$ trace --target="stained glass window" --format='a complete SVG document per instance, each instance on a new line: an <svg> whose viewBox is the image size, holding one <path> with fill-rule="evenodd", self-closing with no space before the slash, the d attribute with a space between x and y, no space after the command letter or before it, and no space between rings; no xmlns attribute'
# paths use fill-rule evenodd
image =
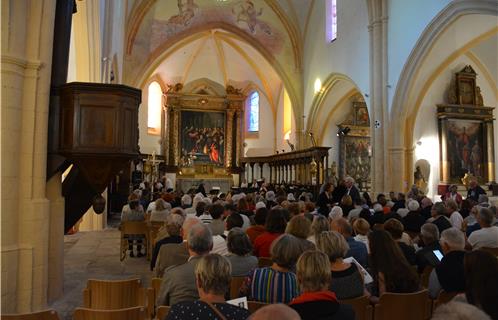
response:
<svg viewBox="0 0 498 320"><path fill-rule="evenodd" d="M249 132L258 132L259 130L259 95L257 91L255 91L250 95L249 99L248 112L249 116L248 129Z"/></svg>

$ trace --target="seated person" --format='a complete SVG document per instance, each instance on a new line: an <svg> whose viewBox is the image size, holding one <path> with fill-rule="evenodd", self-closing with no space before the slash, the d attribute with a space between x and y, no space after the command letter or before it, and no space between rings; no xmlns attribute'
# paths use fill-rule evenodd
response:
<svg viewBox="0 0 498 320"><path fill-rule="evenodd" d="M361 273L355 263L345 263L343 260L349 248L343 236L335 231L327 231L319 234L316 240L318 250L325 253L328 257L329 261L329 268L331 275L331 281L330 290L334 292L338 299L349 299L359 297L364 294L364 281Z"/></svg>
<svg viewBox="0 0 498 320"><path fill-rule="evenodd" d="M180 233L182 237L182 243L168 243L161 246L155 263L154 272L155 277L162 278L165 270L171 266L180 265L186 263L189 257L187 242L187 237L191 228L195 225L201 223L200 219L193 217L187 217L184 222L181 229Z"/></svg>
<svg viewBox="0 0 498 320"><path fill-rule="evenodd" d="M129 196L128 205L123 206L121 216L121 222L132 221L145 221L145 215L142 206L139 201L140 197L137 193L133 193ZM129 249L130 253L129 254L131 258L135 256L133 249L135 243L137 250L137 257L141 257L145 255L141 252L142 244L144 237L143 235L127 235Z"/></svg>
<svg viewBox="0 0 498 320"><path fill-rule="evenodd" d="M355 232L356 236L353 238L357 241L364 243L367 248L367 251L369 254L368 236L369 231L370 233L370 225L368 221L366 219L362 218L357 218L353 223L353 228Z"/></svg>
<svg viewBox="0 0 498 320"><path fill-rule="evenodd" d="M254 244L255 239L266 231L265 226L266 219L268 214L268 209L265 207L261 207L256 209L256 212L254 217L255 225L249 227L246 231L246 232L249 237L250 241ZM256 205L257 207L265 203L259 202Z"/></svg>
<svg viewBox="0 0 498 320"><path fill-rule="evenodd" d="M155 205L151 213L150 217L150 221L157 221L161 222L166 221L166 219L170 213L171 208L171 204L170 204L166 202L161 198L160 198L155 201Z"/></svg>
<svg viewBox="0 0 498 320"><path fill-rule="evenodd" d="M330 230L330 226L329 222L327 218L321 215L316 215L318 216L315 216L311 225L311 235L306 239L314 244L316 244L316 236L322 232L324 231L328 231Z"/></svg>
<svg viewBox="0 0 498 320"><path fill-rule="evenodd" d="M232 228L228 234L227 241L227 246L229 254L226 258L230 261L232 276L247 276L250 272L258 267L258 259L252 255L253 248L251 243L246 233L239 227L234 227L236 228Z"/></svg>
<svg viewBox="0 0 498 320"><path fill-rule="evenodd" d="M431 213L432 217L428 222L434 223L438 228L440 234L446 229L451 228L452 226L450 221L446 216L447 209L444 203L442 202L436 202L432 207Z"/></svg>
<svg viewBox="0 0 498 320"><path fill-rule="evenodd" d="M409 245L402 241L402 238L404 229L403 224L398 220L393 218L386 221L384 225L384 230L390 233L394 240L396 241L410 265L415 265L416 261L415 250L413 246Z"/></svg>
<svg viewBox="0 0 498 320"><path fill-rule="evenodd" d="M426 219L421 215L420 211L420 207L419 203L415 200L409 200L407 207L409 211L407 215L402 218L402 222L406 231L408 232L419 233L422 226L425 223Z"/></svg>
<svg viewBox="0 0 498 320"><path fill-rule="evenodd" d="M227 217L225 221L225 230L223 234L213 236L213 248L211 253L216 253L225 256L230 255L227 246L227 236L230 230L234 228L242 228L243 222L242 216L237 213L233 213Z"/></svg>
<svg viewBox="0 0 498 320"><path fill-rule="evenodd" d="M298 240L304 251L315 248L315 245L307 239L311 232L311 221L303 216L297 215L293 217L288 223L286 229L286 233L294 235Z"/></svg>
<svg viewBox="0 0 498 320"><path fill-rule="evenodd" d="M266 231L257 237L254 242L254 252L255 256L260 257L270 257L270 248L274 240L278 238L282 234L285 232L286 225L287 221L286 221L284 213L284 209L279 208L275 208L270 210L267 217L265 224Z"/></svg>
<svg viewBox="0 0 498 320"><path fill-rule="evenodd" d="M187 242L189 254L189 259L186 263L168 268L164 273L156 305L173 305L179 302L188 301L193 301L199 298L196 283L194 271L201 257L207 254L211 251L213 245L212 240L212 235L209 227L204 224L195 224L190 230L187 238Z"/></svg>
<svg viewBox="0 0 498 320"><path fill-rule="evenodd" d="M367 267L367 262L368 252L366 247L364 243L355 240L352 235L353 231L351 226L349 222L344 218L340 218L332 221L331 224L331 230L336 231L343 235L349 247L346 257L350 257L351 256L355 258L363 267Z"/></svg>
<svg viewBox="0 0 498 320"><path fill-rule="evenodd" d="M241 289L241 294L246 296L251 300L268 303L288 303L299 294L296 276L292 271L298 258L301 254L302 250L298 240L294 236L287 234L283 234L275 240L271 247L271 258L273 262L271 267L258 268L253 271L246 280Z"/></svg>
<svg viewBox="0 0 498 320"><path fill-rule="evenodd" d="M429 266L434 267L439 263L434 257L433 250L441 250L439 242L439 232L436 225L431 223L427 223L422 226L420 234L420 238L423 246L420 250L416 252L415 260L418 268L418 272L421 273L423 272L425 268Z"/></svg>
<svg viewBox="0 0 498 320"><path fill-rule="evenodd" d="M436 299L442 289L447 292L464 292L465 288L464 259L465 253L464 249L465 245L465 240L463 232L453 227L444 230L441 235L440 243L444 256L441 261L431 273L429 280L428 290L431 298Z"/></svg>
<svg viewBox="0 0 498 320"><path fill-rule="evenodd" d="M213 204L209 206L208 207L208 211L210 215L212 218L211 222L209 226L212 232L213 236L220 235L224 233L225 227L223 219L224 207L220 204Z"/></svg>
<svg viewBox="0 0 498 320"><path fill-rule="evenodd" d="M291 301L289 306L298 312L303 320L328 319L355 320L355 315L352 306L340 304L334 292L328 290L331 279L331 274L329 271L329 260L326 254L317 250L311 250L303 253L300 257L297 263L297 277L300 289L302 293Z"/></svg>
<svg viewBox="0 0 498 320"><path fill-rule="evenodd" d="M269 304L260 308L254 312L250 318L252 320L274 320L278 319L293 320L301 320L300 316L295 310L284 304Z"/></svg>
<svg viewBox="0 0 498 320"><path fill-rule="evenodd" d="M375 295L379 296L387 292L396 293L412 293L418 291L420 287L418 275L412 268L403 254L398 244L394 241L389 233L383 230L374 230L369 235L369 241L371 256L371 274L375 281L374 286L373 295L370 299L373 303L377 303L378 299Z"/></svg>
<svg viewBox="0 0 498 320"><path fill-rule="evenodd" d="M226 259L217 254L209 254L200 258L196 264L195 273L195 281L200 299L195 301L180 302L172 306L166 319L196 319L203 320L220 319L220 315L231 320L244 320L248 318L250 314L247 309L232 305L225 302L224 294L230 289L231 275L230 264Z"/></svg>
<svg viewBox="0 0 498 320"><path fill-rule="evenodd" d="M481 208L478 212L477 217L477 221L481 228L480 230L477 230L470 234L468 241L471 246L473 250L478 249L483 247L496 248L498 247L498 226L493 226L494 218L494 214L490 209L486 208Z"/></svg>
<svg viewBox="0 0 498 320"><path fill-rule="evenodd" d="M183 242L183 239L181 235L181 229L184 222L183 216L176 214L170 214L166 219L166 223L165 227L169 236L158 241L156 243L154 247L151 259L150 267L152 272L156 264L156 261L162 245L168 244L169 243L178 244Z"/></svg>

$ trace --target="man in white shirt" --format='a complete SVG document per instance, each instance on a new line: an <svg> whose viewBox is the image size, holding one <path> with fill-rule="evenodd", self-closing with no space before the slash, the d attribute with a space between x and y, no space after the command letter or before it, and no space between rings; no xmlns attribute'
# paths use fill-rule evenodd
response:
<svg viewBox="0 0 498 320"><path fill-rule="evenodd" d="M227 246L226 239L230 230L236 227L241 228L243 224L243 220L241 215L237 213L233 213L225 219L225 230L223 235L217 235L213 236L213 247L210 253L215 253L219 254L226 257L229 253Z"/></svg>
<svg viewBox="0 0 498 320"><path fill-rule="evenodd" d="M490 209L486 208L481 208L477 216L478 222L482 229L472 232L468 239L469 244L471 245L473 250L475 250L484 247L494 248L498 247L498 226L493 226L494 218L494 214Z"/></svg>

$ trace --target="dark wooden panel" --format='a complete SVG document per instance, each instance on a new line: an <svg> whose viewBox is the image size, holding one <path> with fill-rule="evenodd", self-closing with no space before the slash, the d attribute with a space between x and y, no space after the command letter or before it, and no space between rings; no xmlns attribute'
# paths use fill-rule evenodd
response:
<svg viewBox="0 0 498 320"><path fill-rule="evenodd" d="M115 137L116 117L117 119L116 112L113 107L105 106L84 105L80 105L79 143L79 148L86 148L98 147L107 148L115 148L117 144Z"/></svg>

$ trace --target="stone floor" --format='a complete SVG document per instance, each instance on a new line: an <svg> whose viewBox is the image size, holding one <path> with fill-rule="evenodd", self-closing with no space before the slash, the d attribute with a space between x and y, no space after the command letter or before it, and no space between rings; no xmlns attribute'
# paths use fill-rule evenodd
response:
<svg viewBox="0 0 498 320"><path fill-rule="evenodd" d="M149 286L152 274L148 267L148 262L145 257L139 258L131 258L127 257L122 263L119 258L120 238L120 232L114 228L110 228L102 231L80 232L73 235L66 235L64 241L64 295L58 300L52 303L50 307L56 310L59 314L61 319L72 319L72 314L75 308L83 305L82 291L86 286L87 279L119 279L140 278L145 288Z"/></svg>

